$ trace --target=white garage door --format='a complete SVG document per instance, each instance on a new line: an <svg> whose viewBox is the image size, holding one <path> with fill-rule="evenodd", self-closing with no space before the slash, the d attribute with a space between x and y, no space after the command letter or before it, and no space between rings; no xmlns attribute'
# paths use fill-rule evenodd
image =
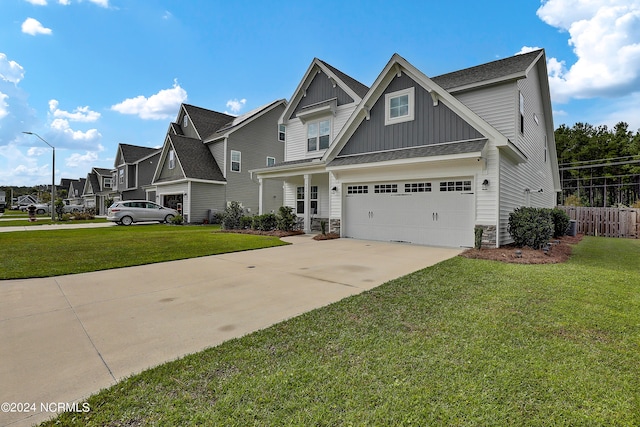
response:
<svg viewBox="0 0 640 427"><path fill-rule="evenodd" d="M390 241L400 241L418 244L454 247L472 247L474 240L474 204L475 198L472 186L473 179L457 179L453 180L436 180L366 183L347 185L345 189L344 218L344 236L371 240Z"/></svg>

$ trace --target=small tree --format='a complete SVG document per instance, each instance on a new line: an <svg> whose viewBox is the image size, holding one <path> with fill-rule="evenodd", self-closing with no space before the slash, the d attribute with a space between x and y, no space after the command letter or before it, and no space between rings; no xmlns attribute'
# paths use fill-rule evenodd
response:
<svg viewBox="0 0 640 427"><path fill-rule="evenodd" d="M61 198L57 198L55 202L55 211L59 221L61 221L64 213L64 203L62 199Z"/></svg>
<svg viewBox="0 0 640 427"><path fill-rule="evenodd" d="M237 201L232 201L227 205L221 224L223 229L231 230L240 228L243 215L243 209Z"/></svg>
<svg viewBox="0 0 640 427"><path fill-rule="evenodd" d="M297 224L297 217L292 208L288 206L281 206L278 211L276 218L276 226L278 230L283 231L292 231L296 228Z"/></svg>

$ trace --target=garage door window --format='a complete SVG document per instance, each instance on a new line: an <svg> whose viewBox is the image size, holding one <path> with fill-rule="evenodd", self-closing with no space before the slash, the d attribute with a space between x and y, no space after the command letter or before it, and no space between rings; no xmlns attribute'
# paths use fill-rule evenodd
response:
<svg viewBox="0 0 640 427"><path fill-rule="evenodd" d="M427 182L428 183L422 182L420 183L406 183L405 186L405 192L409 193L424 192L431 192L431 183Z"/></svg>
<svg viewBox="0 0 640 427"><path fill-rule="evenodd" d="M377 184L375 185L374 186L374 193L396 193L398 192L397 188L397 184Z"/></svg>
<svg viewBox="0 0 640 427"><path fill-rule="evenodd" d="M368 186L366 185L355 185L353 186L348 186L347 189L347 194L368 194Z"/></svg>
<svg viewBox="0 0 640 427"><path fill-rule="evenodd" d="M440 191L443 192L466 191L471 191L471 180L466 180L464 181L446 181L440 182Z"/></svg>

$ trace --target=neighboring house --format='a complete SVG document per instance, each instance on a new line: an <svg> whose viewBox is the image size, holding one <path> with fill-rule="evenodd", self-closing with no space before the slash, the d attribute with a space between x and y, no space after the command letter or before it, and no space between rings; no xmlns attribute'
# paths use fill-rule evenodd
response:
<svg viewBox="0 0 640 427"><path fill-rule="evenodd" d="M284 143L278 140L277 122L286 105L286 100L278 100L237 117L186 104L181 105L176 121L170 124L152 183L156 188L156 203L182 211L186 222L194 223L209 219L210 213L223 211L229 202L236 201L242 205L248 215L257 214L261 194L265 211L276 211L282 204L282 182L277 180L261 187L251 174L250 170L284 161Z"/></svg>
<svg viewBox="0 0 640 427"><path fill-rule="evenodd" d="M153 177L160 157L161 149L138 146L120 143L118 147L114 165L112 184L112 190L117 193L116 199L125 200L142 199L156 201L155 187L151 185Z"/></svg>
<svg viewBox="0 0 640 427"><path fill-rule="evenodd" d="M68 194L69 188L72 181L77 181L77 180L66 178L61 178L60 183L56 188L56 193L57 197L59 197L66 198ZM63 195L63 191L67 194L65 195L64 193Z"/></svg>
<svg viewBox="0 0 640 427"><path fill-rule="evenodd" d="M259 180L284 179L284 203L295 208L304 221L304 229L309 232L320 219L325 220L331 230L345 237L456 247L474 246L474 227L484 228L484 242L496 247L512 241L507 230L509 212L520 206L553 207L560 187L545 55L542 49L533 52L430 78L397 54L393 56L361 100L351 95L353 103L340 103L339 89L347 91L347 78L315 59L297 89L279 123L286 131L285 163L254 171ZM350 110L348 118L343 120L341 107ZM306 103L311 94L313 105Z"/></svg>
<svg viewBox="0 0 640 427"><path fill-rule="evenodd" d="M106 201L115 195L112 190L112 172L110 169L100 168L92 168L91 172L87 175L82 195L85 208L90 209L95 209L95 215L105 215L107 208L105 205Z"/></svg>
<svg viewBox="0 0 640 427"><path fill-rule="evenodd" d="M86 178L81 178L77 180L72 180L69 184L67 199L70 204L77 205L84 205L84 200L82 197L83 192L86 181Z"/></svg>

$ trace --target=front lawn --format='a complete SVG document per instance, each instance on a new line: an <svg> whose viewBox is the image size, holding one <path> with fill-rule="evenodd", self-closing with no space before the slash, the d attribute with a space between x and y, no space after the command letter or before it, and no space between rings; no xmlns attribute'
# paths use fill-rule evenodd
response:
<svg viewBox="0 0 640 427"><path fill-rule="evenodd" d="M97 218L90 220L83 220L53 221L51 220L50 216L37 216L37 221L32 222L27 219L21 219L23 217L18 216L19 219L14 219L10 220L0 221L0 227L14 227L18 226L22 227L27 226L37 226L55 224L72 224L95 223L105 223L108 221L104 218Z"/></svg>
<svg viewBox="0 0 640 427"><path fill-rule="evenodd" d="M88 399L91 411L85 414L65 414L44 425L113 426L136 425L208 425L247 426L254 425L399 426L403 425L510 426L640 425L640 241L586 237L577 247L568 263L548 265L517 265L458 257L387 283L375 289L249 335L136 375Z"/></svg>
<svg viewBox="0 0 640 427"><path fill-rule="evenodd" d="M0 260L0 279L7 279L54 276L145 264L275 246L286 244L275 237L270 237L235 234L217 233L219 227L211 226L175 226L154 224L127 227L51 230L32 232L25 231L0 233L0 246L2 253Z"/></svg>

